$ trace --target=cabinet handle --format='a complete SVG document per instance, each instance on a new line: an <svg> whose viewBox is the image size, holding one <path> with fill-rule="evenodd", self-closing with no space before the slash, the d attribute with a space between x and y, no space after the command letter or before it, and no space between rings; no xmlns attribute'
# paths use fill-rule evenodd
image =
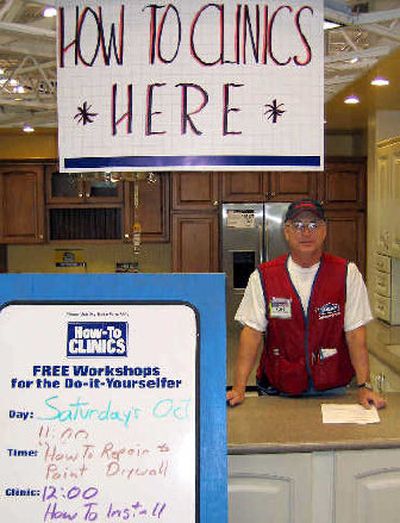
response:
<svg viewBox="0 0 400 523"><path fill-rule="evenodd" d="M39 239L43 239L44 237L44 235L43 234L39 234Z"/></svg>
<svg viewBox="0 0 400 523"><path fill-rule="evenodd" d="M272 193L269 193L271 197L273 197L277 194L274 192L270 192Z"/></svg>
<svg viewBox="0 0 400 523"><path fill-rule="evenodd" d="M130 238L130 237L129 233L125 233L124 236L125 239L129 240Z"/></svg>
<svg viewBox="0 0 400 523"><path fill-rule="evenodd" d="M89 192L86 193L86 198L90 198L90 196L91 196Z"/></svg>
<svg viewBox="0 0 400 523"><path fill-rule="evenodd" d="M78 195L79 198L83 198L83 194L81 191Z"/></svg>
<svg viewBox="0 0 400 523"><path fill-rule="evenodd" d="M219 205L219 201L218 200L214 200L213 202L213 206L218 206Z"/></svg>

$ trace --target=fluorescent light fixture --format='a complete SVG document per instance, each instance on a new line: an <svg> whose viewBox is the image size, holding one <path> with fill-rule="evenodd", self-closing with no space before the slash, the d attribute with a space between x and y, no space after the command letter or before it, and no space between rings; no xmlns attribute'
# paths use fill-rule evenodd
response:
<svg viewBox="0 0 400 523"><path fill-rule="evenodd" d="M371 85L376 86L386 86L390 83L388 79L378 76L377 75L370 83Z"/></svg>
<svg viewBox="0 0 400 523"><path fill-rule="evenodd" d="M347 104L358 104L360 101L358 97L359 96L353 95L349 95L344 99L344 103Z"/></svg>
<svg viewBox="0 0 400 523"><path fill-rule="evenodd" d="M36 130L33 127L28 124L24 124L23 129L22 127L23 132L30 133L34 132Z"/></svg>
<svg viewBox="0 0 400 523"><path fill-rule="evenodd" d="M44 11L43 12L43 16L49 18L55 17L57 15L57 11L56 8L52 7L46 7Z"/></svg>
<svg viewBox="0 0 400 523"><path fill-rule="evenodd" d="M328 30L336 28L341 26L342 25L328 20L324 20L323 27L324 30Z"/></svg>

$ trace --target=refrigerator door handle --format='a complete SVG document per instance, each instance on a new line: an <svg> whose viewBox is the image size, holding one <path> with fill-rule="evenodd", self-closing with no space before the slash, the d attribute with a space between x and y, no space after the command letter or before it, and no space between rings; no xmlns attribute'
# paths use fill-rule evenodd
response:
<svg viewBox="0 0 400 523"><path fill-rule="evenodd" d="M264 240L263 236L264 236L263 226L262 224L258 226L258 234L259 238L258 245L259 243L258 248L260 263L262 263L265 261L264 258L264 246L263 244Z"/></svg>

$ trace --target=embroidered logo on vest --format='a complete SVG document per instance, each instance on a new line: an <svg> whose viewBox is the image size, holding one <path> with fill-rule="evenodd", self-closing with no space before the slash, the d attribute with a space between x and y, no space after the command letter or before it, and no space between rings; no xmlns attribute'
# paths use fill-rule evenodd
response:
<svg viewBox="0 0 400 523"><path fill-rule="evenodd" d="M327 303L317 309L318 315L318 319L326 319L341 315L340 314L340 305L335 303Z"/></svg>

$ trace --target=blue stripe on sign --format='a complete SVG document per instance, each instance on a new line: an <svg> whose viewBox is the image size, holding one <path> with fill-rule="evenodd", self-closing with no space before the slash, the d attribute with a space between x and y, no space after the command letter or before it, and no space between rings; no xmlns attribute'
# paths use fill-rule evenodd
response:
<svg viewBox="0 0 400 523"><path fill-rule="evenodd" d="M64 168L93 168L95 169L111 167L162 167L185 166L282 166L317 167L321 165L321 156L123 156L121 157L96 157L64 158Z"/></svg>

